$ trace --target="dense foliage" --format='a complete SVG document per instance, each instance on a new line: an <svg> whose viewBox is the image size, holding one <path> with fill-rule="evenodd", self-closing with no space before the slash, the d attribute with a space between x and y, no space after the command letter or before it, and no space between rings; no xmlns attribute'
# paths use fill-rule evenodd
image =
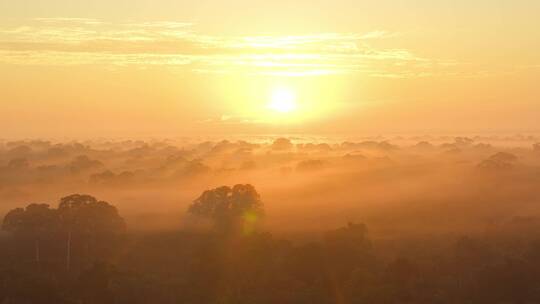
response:
<svg viewBox="0 0 540 304"><path fill-rule="evenodd" d="M477 237L445 238L371 240L366 225L351 223L308 240L283 241L252 226L249 231L233 229L239 222L244 228L247 213L262 217L263 211L259 194L252 185L237 185L205 191L189 208L188 213L215 221L212 229L163 232L126 232L123 221L114 206L86 195L73 195L62 199L56 210L45 204L35 204L8 212L3 221L4 236L0 240L0 303L18 304L23 303L127 303L321 303L539 303L540 298L540 243L532 236L504 232Z"/></svg>

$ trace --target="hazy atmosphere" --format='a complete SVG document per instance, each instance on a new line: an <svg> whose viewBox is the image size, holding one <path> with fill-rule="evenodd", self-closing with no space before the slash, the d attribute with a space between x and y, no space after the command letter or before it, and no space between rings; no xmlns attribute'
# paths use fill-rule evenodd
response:
<svg viewBox="0 0 540 304"><path fill-rule="evenodd" d="M309 133L377 135L383 133L527 132L538 131L540 58L539 19L540 3L532 0L506 1L316 1L153 1L145 0L123 1L4 1L0 1L0 79L2 83L0 122L4 137L56 137L159 136L293 132ZM292 95L296 110L284 115L267 106L276 94Z"/></svg>
<svg viewBox="0 0 540 304"><path fill-rule="evenodd" d="M295 303L316 304L540 303L540 1L393 0L371 1L168 1L0 0L0 299L0 304L116 304L178 303L209 304Z"/></svg>

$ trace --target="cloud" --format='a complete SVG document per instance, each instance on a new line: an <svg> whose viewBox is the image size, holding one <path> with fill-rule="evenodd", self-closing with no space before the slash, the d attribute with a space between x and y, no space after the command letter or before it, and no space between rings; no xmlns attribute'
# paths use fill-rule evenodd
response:
<svg viewBox="0 0 540 304"><path fill-rule="evenodd" d="M176 22L112 23L96 19L76 18L37 18L25 25L0 29L0 63L20 65L84 65L161 67L182 68L189 72L204 73L229 74L237 73L286 76L293 77L316 76L349 73L362 73L367 76L380 77L408 77L412 75L433 75L436 66L439 73L444 62L419 57L407 49L397 48L378 48L368 44L372 40L391 37L395 34L384 31L374 31L366 33L318 33L307 35L283 36L245 36L211 35L197 32L192 23ZM451 67L451 62L446 66Z"/></svg>
<svg viewBox="0 0 540 304"><path fill-rule="evenodd" d="M61 17L57 17L55 18L34 18L33 20L44 23L66 24L72 24L93 25L100 25L105 23L97 19L87 18L81 18Z"/></svg>
<svg viewBox="0 0 540 304"><path fill-rule="evenodd" d="M229 114L224 114L219 117L209 118L203 119L198 121L198 123L203 124L222 125L241 125L252 124L250 125L259 124L264 124L265 122L261 120L253 119L247 117L228 115Z"/></svg>
<svg viewBox="0 0 540 304"><path fill-rule="evenodd" d="M367 33L362 35L361 38L364 39L374 39L390 37L395 36L395 33L389 33L385 31L382 31L378 30L376 31L369 32Z"/></svg>

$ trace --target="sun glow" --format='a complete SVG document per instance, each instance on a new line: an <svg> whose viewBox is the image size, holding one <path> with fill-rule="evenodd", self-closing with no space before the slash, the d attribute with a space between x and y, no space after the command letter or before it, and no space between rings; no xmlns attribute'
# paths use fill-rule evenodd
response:
<svg viewBox="0 0 540 304"><path fill-rule="evenodd" d="M296 100L296 96L295 92L287 88L277 88L272 91L270 99L270 103L268 104L268 108L274 111L282 113L287 113L295 111L297 108Z"/></svg>

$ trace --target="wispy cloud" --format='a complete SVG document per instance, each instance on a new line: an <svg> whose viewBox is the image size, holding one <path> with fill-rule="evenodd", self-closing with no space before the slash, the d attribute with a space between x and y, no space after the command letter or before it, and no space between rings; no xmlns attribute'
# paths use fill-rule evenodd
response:
<svg viewBox="0 0 540 304"><path fill-rule="evenodd" d="M219 117L209 118L198 121L198 123L203 124L224 125L235 125L256 124L261 124L265 122L262 120L253 119L246 117L241 117L229 115L224 114Z"/></svg>
<svg viewBox="0 0 540 304"><path fill-rule="evenodd" d="M125 66L160 66L185 69L196 73L243 73L288 76L315 76L346 73L362 73L376 77L404 77L439 72L441 65L453 63L419 57L407 49L374 47L372 41L382 39L396 35L385 31L374 31L366 33L319 33L307 35L285 36L243 36L211 35L196 32L194 24L179 22L111 23L95 19L75 18L39 18L17 27L0 28L0 63L22 65L102 65Z"/></svg>
<svg viewBox="0 0 540 304"><path fill-rule="evenodd" d="M44 23L61 24L73 24L92 25L100 25L105 23L97 19L85 18L79 18L61 17L57 17L55 18L35 18L32 20Z"/></svg>

